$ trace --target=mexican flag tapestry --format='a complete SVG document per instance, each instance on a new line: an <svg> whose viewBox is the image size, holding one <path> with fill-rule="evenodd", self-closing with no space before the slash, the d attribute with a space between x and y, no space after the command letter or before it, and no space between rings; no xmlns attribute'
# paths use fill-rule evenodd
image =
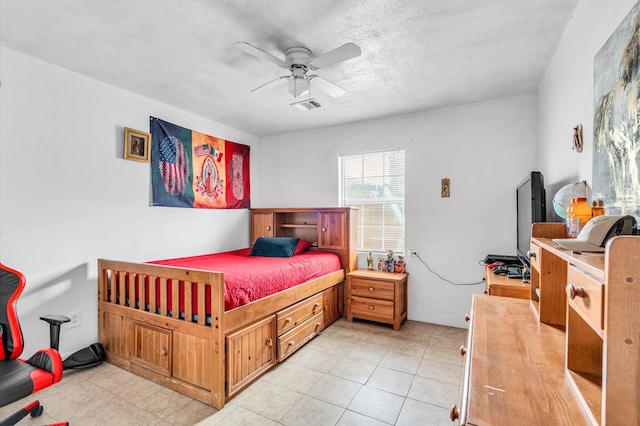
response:
<svg viewBox="0 0 640 426"><path fill-rule="evenodd" d="M249 153L250 147L190 130L154 117L150 117L152 186L153 206L230 209L250 208Z"/></svg>

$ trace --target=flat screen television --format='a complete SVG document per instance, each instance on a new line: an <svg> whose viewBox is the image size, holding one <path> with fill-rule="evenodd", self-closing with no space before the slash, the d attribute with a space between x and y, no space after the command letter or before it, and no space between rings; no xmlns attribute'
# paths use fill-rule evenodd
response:
<svg viewBox="0 0 640 426"><path fill-rule="evenodd" d="M516 187L517 197L517 255L523 264L529 267L529 259L526 253L530 250L531 229L531 225L536 222L546 222L546 195L542 173L538 171L533 171Z"/></svg>

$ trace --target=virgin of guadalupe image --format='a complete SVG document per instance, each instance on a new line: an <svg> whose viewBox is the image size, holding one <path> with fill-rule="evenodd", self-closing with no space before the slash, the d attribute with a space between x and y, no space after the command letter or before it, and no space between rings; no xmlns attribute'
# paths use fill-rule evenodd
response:
<svg viewBox="0 0 640 426"><path fill-rule="evenodd" d="M217 176L216 168L211 157L207 157L203 166L203 170L202 177L205 189L205 194L212 197L215 195L215 191Z"/></svg>

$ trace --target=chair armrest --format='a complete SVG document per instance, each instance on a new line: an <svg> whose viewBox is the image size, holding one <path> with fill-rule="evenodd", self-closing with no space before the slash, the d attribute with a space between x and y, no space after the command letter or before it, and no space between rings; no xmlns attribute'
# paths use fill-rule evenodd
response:
<svg viewBox="0 0 640 426"><path fill-rule="evenodd" d="M51 325L59 325L63 323L70 322L71 320L70 318L65 316L59 315L48 315L44 316L41 316L40 319L50 324Z"/></svg>
<svg viewBox="0 0 640 426"><path fill-rule="evenodd" d="M50 347L58 351L59 339L60 325L63 323L69 322L72 320L68 317L59 315L48 315L44 316L41 316L40 319L50 324Z"/></svg>

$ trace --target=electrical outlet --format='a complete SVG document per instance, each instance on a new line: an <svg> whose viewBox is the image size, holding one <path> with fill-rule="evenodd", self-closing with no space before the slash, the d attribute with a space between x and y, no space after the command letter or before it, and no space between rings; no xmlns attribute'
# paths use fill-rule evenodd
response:
<svg viewBox="0 0 640 426"><path fill-rule="evenodd" d="M76 327L80 325L80 313L79 309L74 311L67 314L67 316L72 320L68 323L67 324L68 328L71 328Z"/></svg>
<svg viewBox="0 0 640 426"><path fill-rule="evenodd" d="M419 255L419 253L417 249L410 249L409 251L408 249L409 255L409 256L414 257L420 256Z"/></svg>

